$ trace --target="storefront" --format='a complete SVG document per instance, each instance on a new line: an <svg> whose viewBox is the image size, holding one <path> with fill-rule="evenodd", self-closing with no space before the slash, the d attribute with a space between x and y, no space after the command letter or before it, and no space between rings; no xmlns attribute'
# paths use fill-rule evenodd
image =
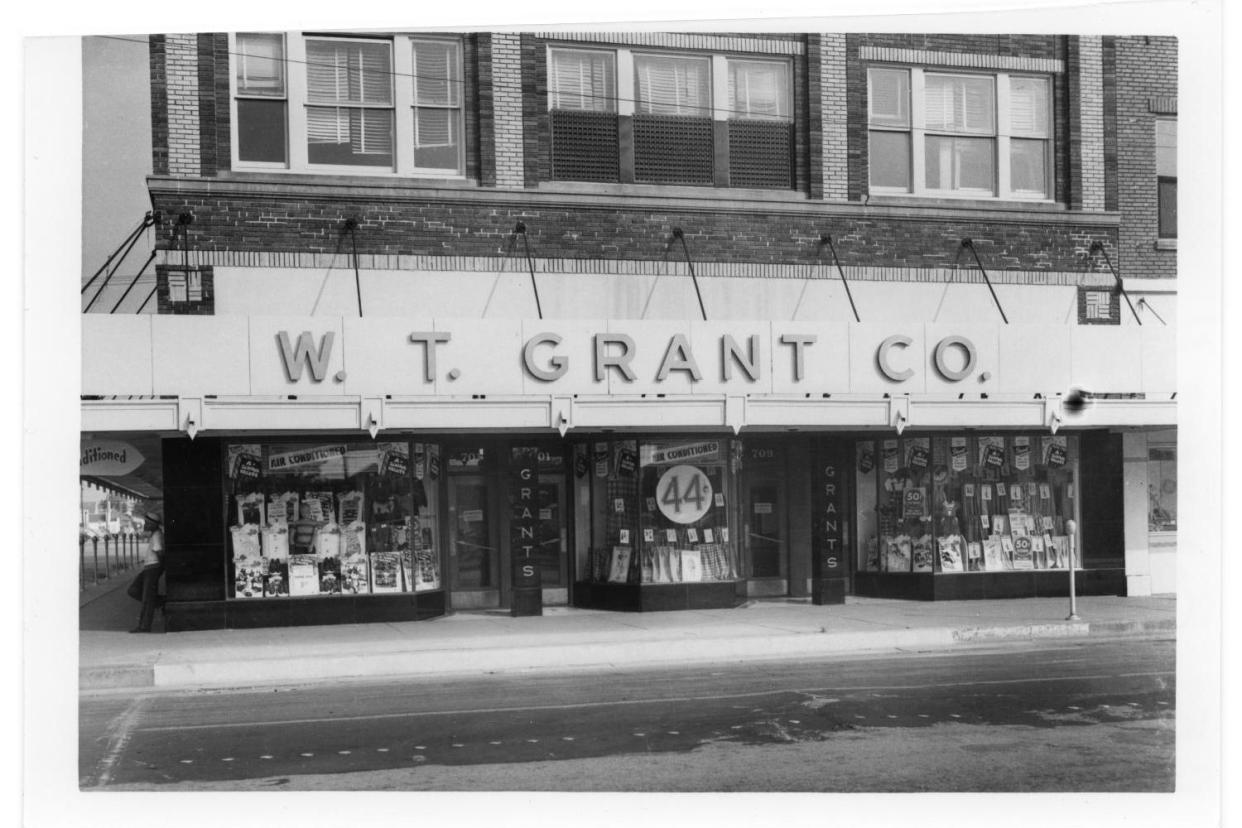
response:
<svg viewBox="0 0 1242 828"><path fill-rule="evenodd" d="M852 595L932 600L1065 594L1068 567L1077 562L1082 593L1138 594L1151 589L1155 556L1146 538L1168 533L1167 503L1133 496L1126 444L1152 435L1144 466L1159 494L1177 482L1165 459L1176 439L1171 334L1160 330L907 325L634 322L356 319L333 317L85 318L86 360L106 364L109 349L149 354L151 379L141 388L122 388L134 374L91 382L142 398L83 399L84 420L161 437L168 547L169 629L414 620L462 610L498 609L526 615L556 604L631 611L735 606L755 597L788 597L835 604ZM1078 379L1094 390L1085 406L1066 406L1063 393ZM1128 527L1142 509L1142 550ZM1057 343L1031 355L1032 340Z"/></svg>

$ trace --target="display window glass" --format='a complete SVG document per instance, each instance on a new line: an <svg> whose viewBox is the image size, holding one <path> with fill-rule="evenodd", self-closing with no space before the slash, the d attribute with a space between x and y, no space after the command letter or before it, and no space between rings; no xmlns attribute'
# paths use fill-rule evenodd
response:
<svg viewBox="0 0 1242 828"><path fill-rule="evenodd" d="M718 439L596 441L576 448L575 467L580 473L591 475L592 550L588 578L599 583L634 584L662 584L737 581L741 576L735 502L741 458L739 441Z"/></svg>
<svg viewBox="0 0 1242 828"><path fill-rule="evenodd" d="M1151 446L1148 451L1147 476L1148 480L1149 532L1174 532L1177 528L1177 455L1175 446Z"/></svg>
<svg viewBox="0 0 1242 828"><path fill-rule="evenodd" d="M441 588L438 524L439 445L430 443L323 441L318 442L238 443L227 445L229 537L229 596L237 599L335 596L427 591Z"/></svg>
<svg viewBox="0 0 1242 828"><path fill-rule="evenodd" d="M1076 517L1077 440L1067 435L961 433L861 441L856 445L856 478L860 533L857 568L865 572L959 574L995 571L1069 568L1072 548L1065 521Z"/></svg>

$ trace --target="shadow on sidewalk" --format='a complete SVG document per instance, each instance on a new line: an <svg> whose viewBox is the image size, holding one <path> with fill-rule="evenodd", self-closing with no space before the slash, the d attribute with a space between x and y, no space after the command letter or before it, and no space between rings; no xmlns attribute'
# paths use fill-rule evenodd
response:
<svg viewBox="0 0 1242 828"><path fill-rule="evenodd" d="M126 588L139 572L137 567L117 574L90 590L91 594L83 597L84 602L79 609L79 631L106 631L127 632L137 624L141 607L141 603L132 599L126 594Z"/></svg>

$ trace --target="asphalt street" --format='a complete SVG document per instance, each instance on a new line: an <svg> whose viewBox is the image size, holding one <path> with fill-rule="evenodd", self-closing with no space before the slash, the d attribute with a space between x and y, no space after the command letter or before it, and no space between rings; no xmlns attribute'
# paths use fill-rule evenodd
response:
<svg viewBox="0 0 1242 828"><path fill-rule="evenodd" d="M641 672L597 672L446 681L361 682L202 691L83 694L80 701L79 773L82 790L243 789L262 788L500 790L1169 790L1173 789L1175 681L1173 640L1130 640L1016 644L959 650ZM851 773L825 775L817 765L848 756ZM752 771L759 755L768 773Z"/></svg>

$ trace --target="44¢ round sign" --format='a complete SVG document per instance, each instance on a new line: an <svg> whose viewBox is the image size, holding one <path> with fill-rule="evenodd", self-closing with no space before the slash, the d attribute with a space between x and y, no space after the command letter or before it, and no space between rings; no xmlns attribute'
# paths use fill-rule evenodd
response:
<svg viewBox="0 0 1242 828"><path fill-rule="evenodd" d="M679 524L692 524L701 519L712 506L713 492L711 482L705 473L696 467L688 465L676 465L666 470L659 479L657 485L656 498L659 510L668 519Z"/></svg>

